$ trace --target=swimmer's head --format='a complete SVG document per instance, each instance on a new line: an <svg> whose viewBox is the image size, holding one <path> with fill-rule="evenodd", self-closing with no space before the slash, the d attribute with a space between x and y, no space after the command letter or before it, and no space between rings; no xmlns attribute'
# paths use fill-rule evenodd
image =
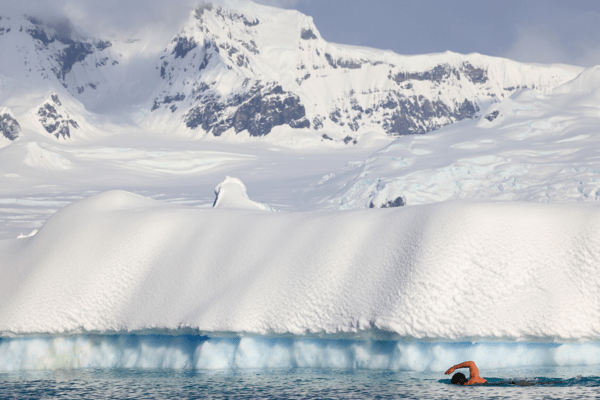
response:
<svg viewBox="0 0 600 400"><path fill-rule="evenodd" d="M451 380L451 384L456 384L463 385L469 380L467 380L465 375L459 372L453 375Z"/></svg>

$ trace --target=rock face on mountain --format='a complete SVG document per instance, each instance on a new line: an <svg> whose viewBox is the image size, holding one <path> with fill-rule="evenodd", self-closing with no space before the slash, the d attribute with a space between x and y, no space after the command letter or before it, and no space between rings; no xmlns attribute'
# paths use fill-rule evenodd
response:
<svg viewBox="0 0 600 400"><path fill-rule="evenodd" d="M103 54L104 50L111 47L111 43L107 41L88 39L73 39L72 28L69 21L61 21L50 24L45 24L37 18L27 17L27 22L20 26L20 30L24 30L35 42L36 52L43 52L47 54L47 65L41 65L42 76L48 79L49 70L62 85L73 95L82 93L87 89L95 89L99 82L90 81L84 82L76 77L77 71L73 71L77 65L79 69L90 68L100 68L106 66L110 58L107 54Z"/></svg>
<svg viewBox="0 0 600 400"><path fill-rule="evenodd" d="M54 134L56 138L62 137L63 139L70 138L70 132L71 128L78 129L79 127L78 123L74 120L70 118L68 113L62 108L62 104L59 99L57 94L51 94L51 101L45 102L43 106L39 108L37 113L40 122L48 133Z"/></svg>
<svg viewBox="0 0 600 400"><path fill-rule="evenodd" d="M507 97L521 87L546 91L575 77L581 71L579 67L531 65L475 54L466 55L447 53L403 57L390 51L331 44L323 40L311 17L296 12L249 3L239 3L237 10L204 2L192 10L188 20L162 49L157 51L141 46L137 53L131 50L136 40L104 40L90 37L67 21L43 21L38 18L18 16L0 19L0 50L7 60L0 70L0 91L3 76L13 81L22 81L42 99L53 94L69 101L69 110L82 105L85 111L70 117L51 99L15 118L37 118L47 132L59 138L69 138L91 113L102 109L102 118L109 120L114 114L133 107L141 107L143 112L132 122L149 131L166 128L195 137L202 133L222 137L225 133L263 137L278 127L293 128L289 131L346 143L356 143L364 133L371 132L394 136L425 133L464 119L479 117L490 104ZM4 104L10 96L4 96L0 105L13 107L14 103ZM135 103L122 102L135 96Z"/></svg>
<svg viewBox="0 0 600 400"><path fill-rule="evenodd" d="M5 111L6 112L0 113L0 133L6 138L10 140L14 140L20 136L21 130L20 124L17 121L11 114Z"/></svg>

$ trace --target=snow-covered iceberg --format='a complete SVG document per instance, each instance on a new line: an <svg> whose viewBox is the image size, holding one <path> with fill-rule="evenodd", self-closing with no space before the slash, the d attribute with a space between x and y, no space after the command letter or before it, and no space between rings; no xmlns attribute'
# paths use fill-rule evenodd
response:
<svg viewBox="0 0 600 400"><path fill-rule="evenodd" d="M33 237L0 241L0 336L89 333L193 333L219 337L225 335L249 335L401 340L454 341L563 341L598 340L600 336L600 207L590 204L552 204L451 202L398 208L323 212L272 213L257 209L199 208L164 203L121 191L110 191L82 200L57 211Z"/></svg>

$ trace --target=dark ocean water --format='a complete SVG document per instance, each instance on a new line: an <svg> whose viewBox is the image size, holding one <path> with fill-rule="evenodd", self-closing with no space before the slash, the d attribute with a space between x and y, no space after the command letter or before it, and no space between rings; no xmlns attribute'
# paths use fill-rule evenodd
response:
<svg viewBox="0 0 600 400"><path fill-rule="evenodd" d="M569 399L600 398L600 366L575 367L501 369L487 372L484 376L492 383L517 380L517 384L506 383L495 386L466 387L450 385L448 377L439 372L403 372L360 370L301 369L203 371L198 370L138 369L88 369L18 372L0 373L0 399L102 399L109 398L148 399L153 398L212 399L394 399Z"/></svg>

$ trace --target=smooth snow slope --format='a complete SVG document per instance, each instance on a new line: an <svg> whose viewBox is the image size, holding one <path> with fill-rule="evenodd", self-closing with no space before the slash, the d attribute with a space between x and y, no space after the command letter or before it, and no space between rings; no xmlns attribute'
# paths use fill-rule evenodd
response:
<svg viewBox="0 0 600 400"><path fill-rule="evenodd" d="M385 338L413 338L437 340L598 340L600 336L600 230L600 208L590 204L476 203L443 203L394 209L284 213L231 209L201 209L169 204L113 190L61 208L33 237L0 241L0 335L88 332L155 331L198 331L211 334L312 335Z"/></svg>

